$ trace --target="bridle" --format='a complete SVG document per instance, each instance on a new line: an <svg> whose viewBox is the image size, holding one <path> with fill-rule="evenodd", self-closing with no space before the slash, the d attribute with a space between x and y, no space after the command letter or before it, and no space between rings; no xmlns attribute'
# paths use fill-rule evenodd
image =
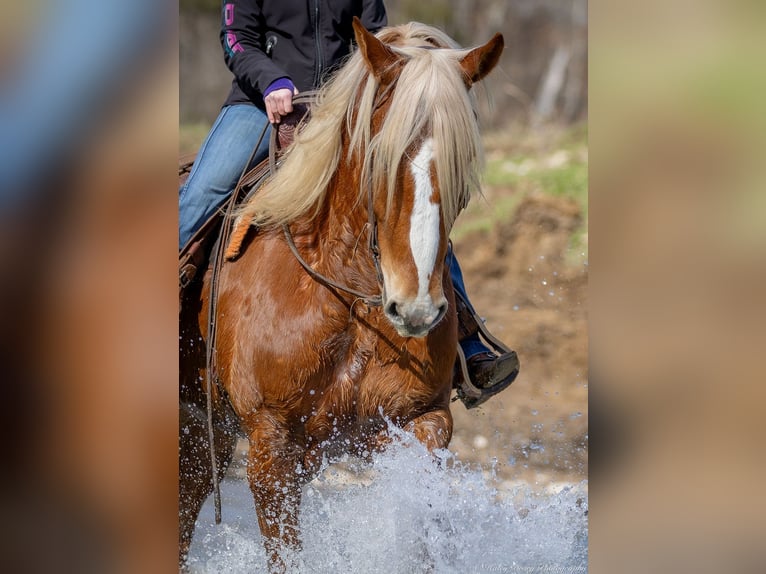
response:
<svg viewBox="0 0 766 574"><path fill-rule="evenodd" d="M368 180L367 190L368 200L368 220L367 227L369 231L368 240L368 246L375 268L377 281L382 293L378 295L369 295L352 288L336 282L315 270L303 259L296 246L288 225L284 223L282 226L286 241L296 259L312 278L326 286L352 295L371 307L382 306L384 287L383 275L380 260L380 253L377 229L377 219L374 212L372 181Z"/></svg>
<svg viewBox="0 0 766 574"><path fill-rule="evenodd" d="M385 290L384 281L380 259L377 219L374 212L373 186L370 174L367 181L368 219L367 227L369 231L368 240L368 247L375 267L376 277L381 293L377 295L370 295L336 282L312 268L299 253L288 224L281 225L287 243L294 256L308 274L316 281L326 286L349 294L362 301L369 307L377 307L382 305L383 297ZM276 136L276 130L272 130L272 141L270 147L270 171L272 175L277 168L274 140ZM392 86L389 86L380 96L374 106L376 110L389 97ZM302 102L300 93L293 101ZM307 101L313 102L314 94L305 94L312 99Z"/></svg>

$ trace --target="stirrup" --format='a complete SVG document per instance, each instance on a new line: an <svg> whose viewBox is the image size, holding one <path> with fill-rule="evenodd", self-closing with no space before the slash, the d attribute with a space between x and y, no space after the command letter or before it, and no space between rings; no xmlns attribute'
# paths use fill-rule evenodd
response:
<svg viewBox="0 0 766 574"><path fill-rule="evenodd" d="M458 358L459 370L456 369L454 375L456 395L451 402L461 399L466 409L472 409L482 404L490 398L504 390L513 383L518 375L518 358L515 352L511 350L499 356L498 360L507 355L509 360L514 359L517 366L515 372L510 374L503 380L488 388L480 388L475 386L471 380L466 361L462 348L458 345L457 352Z"/></svg>
<svg viewBox="0 0 766 574"><path fill-rule="evenodd" d="M497 384L488 388L480 388L475 386L471 380L465 356L459 344L457 345L458 369L453 376L453 385L456 390L456 395L451 401L461 400L467 409L471 409L480 405L512 384L518 375L518 369L516 375L508 378L507 382ZM504 354L516 353L489 332L483 321L459 294L456 290L455 296L458 318L459 340L462 340L477 333L501 358Z"/></svg>

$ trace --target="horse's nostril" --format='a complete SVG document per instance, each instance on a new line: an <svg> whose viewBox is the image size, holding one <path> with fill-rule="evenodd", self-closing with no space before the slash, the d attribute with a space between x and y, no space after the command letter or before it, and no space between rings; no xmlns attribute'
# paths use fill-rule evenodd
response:
<svg viewBox="0 0 766 574"><path fill-rule="evenodd" d="M390 316L397 317L399 316L398 309L397 305L395 301L391 301L386 305L385 310L386 314Z"/></svg>

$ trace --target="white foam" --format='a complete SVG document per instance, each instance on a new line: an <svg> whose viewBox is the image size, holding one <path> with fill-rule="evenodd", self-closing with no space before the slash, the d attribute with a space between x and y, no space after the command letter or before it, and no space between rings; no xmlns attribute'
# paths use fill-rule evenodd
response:
<svg viewBox="0 0 766 574"><path fill-rule="evenodd" d="M376 456L371 467L351 461L330 467L304 489L300 523L304 546L297 555L286 556L292 573L362 573L409 574L419 572L450 573L482 572L587 571L587 482L576 484L559 483L536 492L524 482L499 482L478 468L465 466L444 450L437 464L413 438L401 434L403 442ZM266 572L266 557L260 539L252 498L246 482L234 479L223 482L223 524L215 527L211 499L202 510L190 555L190 572L210 573Z"/></svg>

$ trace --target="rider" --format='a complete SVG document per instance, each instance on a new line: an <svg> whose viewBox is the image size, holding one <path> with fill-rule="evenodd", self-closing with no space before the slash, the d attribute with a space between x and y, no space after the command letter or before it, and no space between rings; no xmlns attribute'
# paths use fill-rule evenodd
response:
<svg viewBox="0 0 766 574"><path fill-rule="evenodd" d="M353 38L352 18L357 15L368 30L375 32L388 23L383 0L349 0L330 2L318 0L308 3L304 0L282 0L278 2L258 2L254 0L224 0L220 35L226 64L234 75L231 89L219 115L199 151L189 176L179 190L179 250L183 248L195 233L232 193L252 153L251 168L268 156L268 137L259 138L268 125L280 124L281 118L293 111L292 100L299 92L314 89L351 50ZM457 260L450 250L448 257L453 286L466 306L459 305L461 347L465 357L471 382L483 392L481 400L472 400L460 395L467 407L472 408L508 386L516 377L519 365L515 352L510 351L497 356L479 338L480 322L470 306Z"/></svg>

